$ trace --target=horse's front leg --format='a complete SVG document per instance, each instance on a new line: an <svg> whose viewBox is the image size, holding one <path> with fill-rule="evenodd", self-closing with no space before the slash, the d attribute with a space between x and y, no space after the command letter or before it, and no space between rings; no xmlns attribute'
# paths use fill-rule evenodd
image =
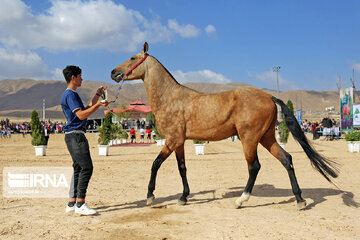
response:
<svg viewBox="0 0 360 240"><path fill-rule="evenodd" d="M152 203L155 197L153 193L155 189L156 179L157 173L161 165L168 157L173 151L166 145L165 145L157 157L154 161L151 170L151 175L148 187L147 200L147 205L153 204Z"/></svg>
<svg viewBox="0 0 360 240"><path fill-rule="evenodd" d="M179 172L182 179L183 187L183 193L178 202L181 205L185 205L187 202L187 196L189 195L190 191L187 179L186 172L187 170L185 164L184 145L185 144L183 144L175 150L176 156L177 161L178 165Z"/></svg>

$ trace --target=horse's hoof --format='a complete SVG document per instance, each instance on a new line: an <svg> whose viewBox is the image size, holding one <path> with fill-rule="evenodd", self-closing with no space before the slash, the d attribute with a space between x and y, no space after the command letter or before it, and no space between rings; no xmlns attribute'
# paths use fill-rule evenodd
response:
<svg viewBox="0 0 360 240"><path fill-rule="evenodd" d="M178 201L178 205L186 205L187 203L187 201L184 201L179 199Z"/></svg>
<svg viewBox="0 0 360 240"><path fill-rule="evenodd" d="M147 198L147 205L151 205L152 204L154 199L155 199L155 198L154 194L153 196Z"/></svg>
<svg viewBox="0 0 360 240"><path fill-rule="evenodd" d="M306 201L304 200L305 201L301 201L297 203L297 206L298 210L304 210L306 206Z"/></svg>
<svg viewBox="0 0 360 240"><path fill-rule="evenodd" d="M242 202L238 200L236 200L235 203L234 207L235 205L235 209L237 209L241 208Z"/></svg>

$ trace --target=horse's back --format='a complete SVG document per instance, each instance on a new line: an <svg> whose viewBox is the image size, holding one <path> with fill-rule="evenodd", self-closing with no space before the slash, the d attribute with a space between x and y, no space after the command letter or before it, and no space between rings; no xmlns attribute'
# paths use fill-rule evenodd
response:
<svg viewBox="0 0 360 240"><path fill-rule="evenodd" d="M219 140L236 134L236 131L246 131L250 129L256 129L253 131L262 131L263 127L268 127L273 119L276 110L275 105L272 101L270 95L260 90L253 88L239 88L231 91L209 94L195 94L189 99L187 99L188 103L185 112L185 117L187 137L192 138L211 140Z"/></svg>

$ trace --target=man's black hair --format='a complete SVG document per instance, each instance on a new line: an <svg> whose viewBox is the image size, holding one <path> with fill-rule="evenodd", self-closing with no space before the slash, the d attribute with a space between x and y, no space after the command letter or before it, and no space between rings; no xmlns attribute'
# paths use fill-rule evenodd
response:
<svg viewBox="0 0 360 240"><path fill-rule="evenodd" d="M65 79L68 84L70 83L71 79L71 78L74 74L75 77L79 75L80 73L81 75L81 68L77 67L79 66L68 65L64 70L63 68L63 74Z"/></svg>

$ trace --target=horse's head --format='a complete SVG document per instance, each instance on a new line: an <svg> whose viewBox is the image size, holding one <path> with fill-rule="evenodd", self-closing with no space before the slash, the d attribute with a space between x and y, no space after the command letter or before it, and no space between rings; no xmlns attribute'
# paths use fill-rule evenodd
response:
<svg viewBox="0 0 360 240"><path fill-rule="evenodd" d="M142 52L131 57L130 59L113 69L111 73L111 77L114 81L119 82L122 80L131 80L142 79L145 73L145 66L141 64L147 57L148 45L145 41Z"/></svg>

